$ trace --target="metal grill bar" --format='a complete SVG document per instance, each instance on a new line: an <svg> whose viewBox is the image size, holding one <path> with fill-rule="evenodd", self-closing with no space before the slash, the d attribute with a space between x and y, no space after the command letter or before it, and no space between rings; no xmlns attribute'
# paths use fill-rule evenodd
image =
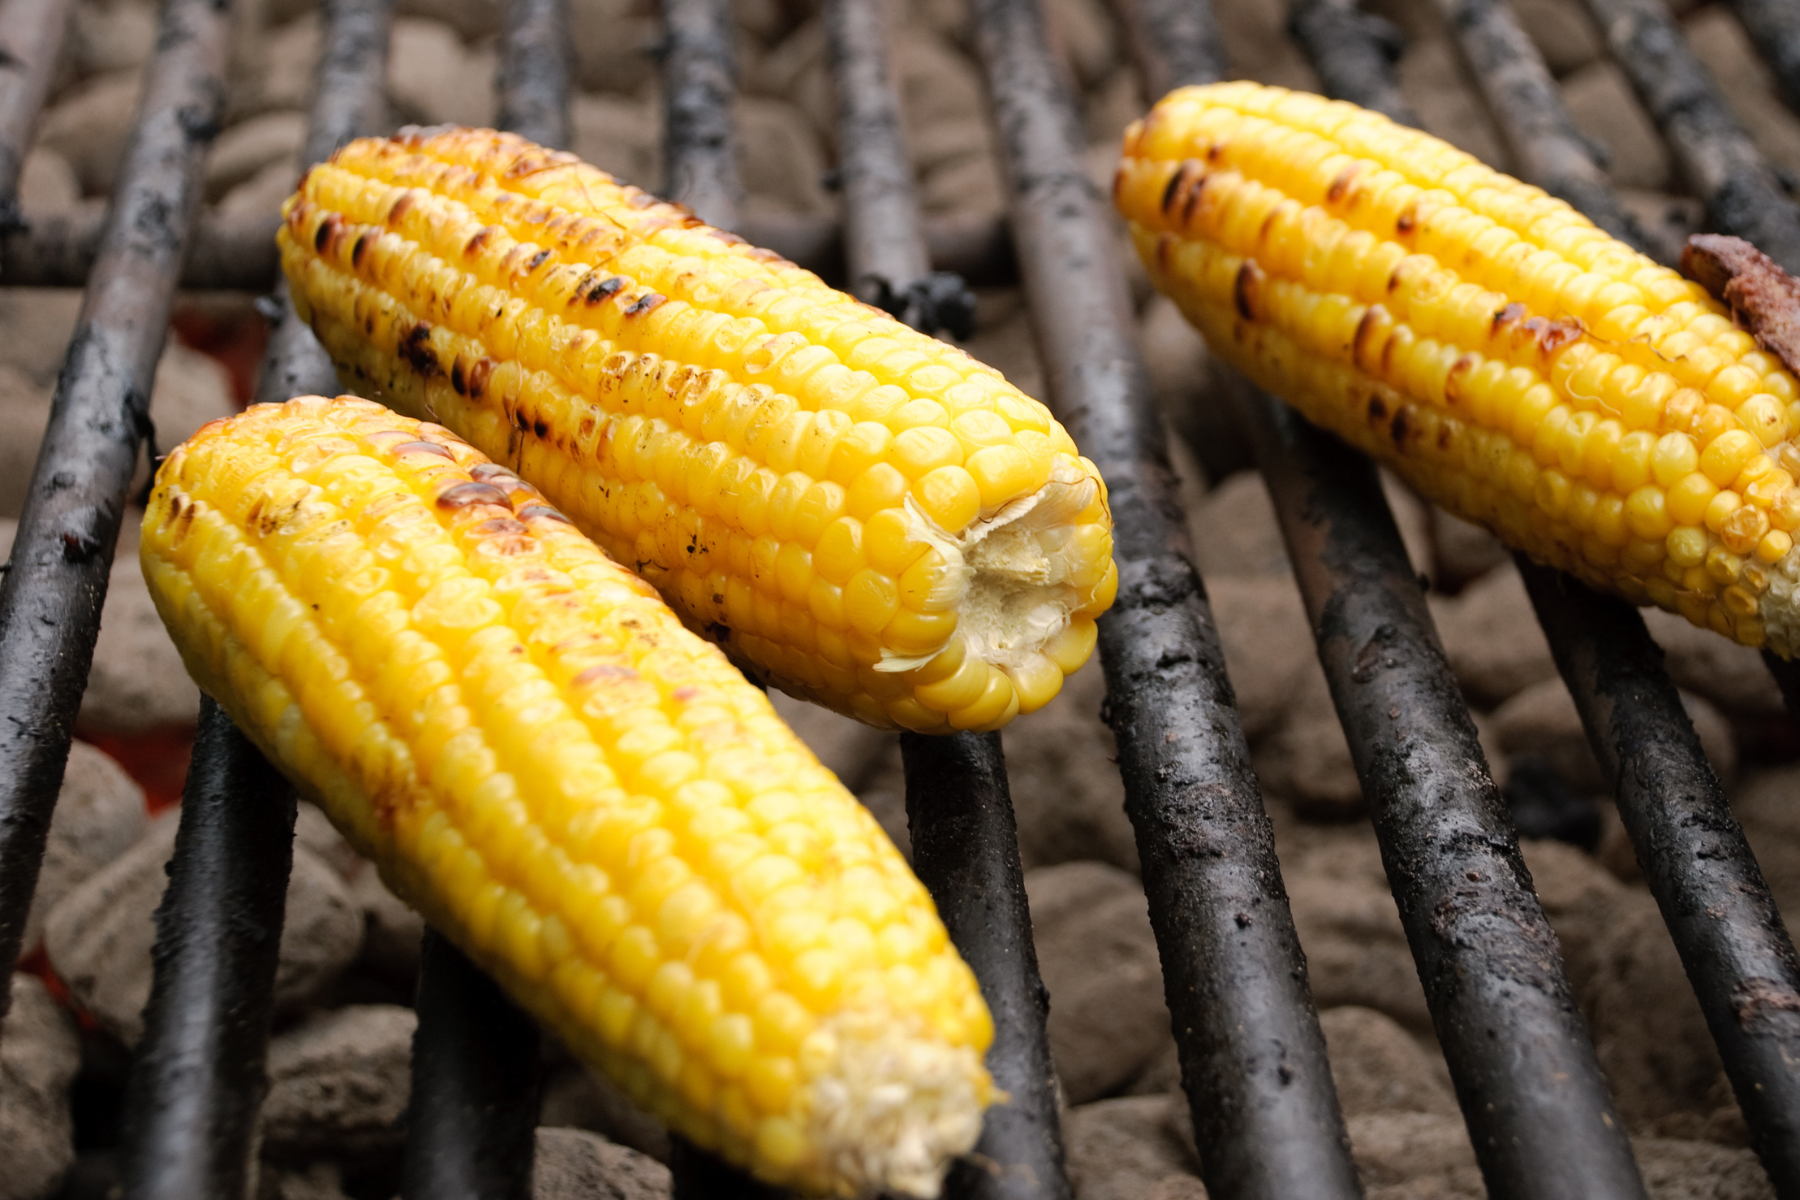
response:
<svg viewBox="0 0 1800 1200"><path fill-rule="evenodd" d="M0 280L8 287L83 287L91 278L106 227L106 210L98 204L82 204L75 209L52 214L34 214L29 229L0 235ZM274 284L280 268L274 237L280 218L260 215L224 218L208 213L195 222L180 269L181 288L265 292Z"/></svg>
<svg viewBox="0 0 1800 1200"><path fill-rule="evenodd" d="M1073 1195L1064 1164L1053 1068L1044 1027L1050 1000L1039 976L1013 811L999 733L930 736L907 733L901 739L914 869L934 898L954 944L975 973L995 1022L995 1039L986 1060L998 1086L1010 1095L1008 1103L989 1109L974 1156L956 1163L945 1189L950 1200L1068 1200Z"/></svg>
<svg viewBox="0 0 1800 1200"><path fill-rule="evenodd" d="M1692 192L1704 201L1711 227L1750 240L1789 271L1800 272L1800 208L1787 195L1688 44L1661 0L1587 0L1588 6L1604 32L1613 55L1666 140Z"/></svg>
<svg viewBox="0 0 1800 1200"><path fill-rule="evenodd" d="M1800 10L1789 0L1730 0L1730 6L1748 33L1749 39L1771 68L1789 107L1800 112Z"/></svg>
<svg viewBox="0 0 1800 1200"><path fill-rule="evenodd" d="M264 1068L295 815L293 791L211 698L203 698L168 889L158 916L154 980L144 1035L127 1094L126 1194L146 1200L184 1200L192 1196L243 1197L249 1184L254 1130L267 1083ZM379 99L390 7L384 0L336 0L328 6L327 31L304 152L306 162L318 161L355 133ZM310 379L325 383L304 390L336 390L330 364L309 332L295 322L284 287L278 294L290 336L272 338L263 366L260 392Z"/></svg>
<svg viewBox="0 0 1800 1200"><path fill-rule="evenodd" d="M1437 0L1437 6L1454 34L1522 177L1571 204L1607 233L1639 249L1647 249L1648 240L1635 221L1622 209L1590 142L1576 128L1545 63L1504 0Z"/></svg>
<svg viewBox="0 0 1800 1200"><path fill-rule="evenodd" d="M932 895L953 942L974 973L996 1023L986 1063L1010 1101L988 1111L973 1159L957 1163L945 1185L950 1200L1068 1200L1072 1193L1064 1165L1053 1071L1045 1026L1049 1000L1039 975L1000 735L963 733L951 736L902 735L901 744L914 869ZM844 184L846 251L850 278L858 294L927 333L944 324L972 333L973 297L954 275L931 276L909 161L901 139L899 99L889 74L887 33L879 0L826 0L825 19L838 98L840 169Z"/></svg>
<svg viewBox="0 0 1800 1200"><path fill-rule="evenodd" d="M149 425L148 397L170 312L178 263L201 198L200 173L205 147L216 131L222 108L231 8L208 0L168 0L137 123L109 215L108 226L61 377L0 595L0 707L9 717L0 728L0 981L11 978L92 654L131 474ZM11 994L0 994L1 1017Z"/></svg>
<svg viewBox="0 0 1800 1200"><path fill-rule="evenodd" d="M424 938L416 1003L419 1022L413 1045L411 1099L407 1113L408 1135L402 1162L402 1200L526 1200L530 1199L539 1092L539 1036L536 1024L508 1000L493 981L436 931L428 929Z"/></svg>
<svg viewBox="0 0 1800 1200"><path fill-rule="evenodd" d="M273 236L280 219L263 215L230 217L206 214L196 223L181 271L182 288L264 292L274 287L280 268ZM0 236L0 277L8 287L81 287L90 276L103 230L103 212L85 205L70 213L34 217L30 231ZM932 267L978 285L1007 285L1017 283L1017 267L1005 220L985 214L959 214L925 218L921 225ZM830 280L845 280L843 229L833 218L763 216L740 220L738 230L751 244L766 247Z"/></svg>
<svg viewBox="0 0 1800 1200"><path fill-rule="evenodd" d="M880 0L826 0L824 14L832 72L837 89L839 165L845 211L844 232L849 290L868 303L875 303L925 277L931 268L921 230L912 170L902 141L899 107L890 76L889 51Z"/></svg>
<svg viewBox="0 0 1800 1200"><path fill-rule="evenodd" d="M1100 648L1108 682L1107 718L1115 736L1207 1187L1218 1200L1248 1197L1354 1197L1361 1196L1274 850L1272 829L1255 784L1209 607L1185 541L1161 434L1132 330L1129 300L1096 189L1083 173L1080 127L1047 44L1042 12L1034 0L978 0L973 6L978 47L1002 140L1015 237L1040 350L1060 412L1109 484L1120 585L1116 605L1100 622ZM1190 78L1206 55L1179 57L1166 78Z"/></svg>
<svg viewBox="0 0 1800 1200"><path fill-rule="evenodd" d="M1225 77L1226 65L1215 17L1210 4L1192 3L1187 0L1115 0L1124 20L1127 38L1147 99L1153 101L1176 87L1209 83Z"/></svg>
<svg viewBox="0 0 1800 1200"><path fill-rule="evenodd" d="M122 1166L127 1200L227 1199L246 1196L258 1113L268 1086L264 1069L296 814L294 791L210 698L204 698L167 889L156 914L155 971L140 1048L128 1082Z"/></svg>
<svg viewBox="0 0 1800 1200"><path fill-rule="evenodd" d="M735 88L733 45L735 27L727 0L662 0L665 29L666 195L689 208L705 222L721 229L736 230L743 192L735 149L731 104Z"/></svg>
<svg viewBox="0 0 1800 1200"><path fill-rule="evenodd" d="M386 102L383 84L394 0L326 0L326 42L319 62L302 161L310 166L324 160L350 140L386 124ZM255 398L259 402L280 402L298 395L315 394L334 395L340 390L336 372L323 348L295 314L285 278L280 278L272 230L261 247L272 257L274 315Z"/></svg>
<svg viewBox="0 0 1800 1200"><path fill-rule="evenodd" d="M1800 1193L1800 963L1756 861L1714 775L1641 617L1626 603L1602 596L1520 557L1526 585L1619 807L1624 824L1700 1002L1765 1167L1782 1197Z"/></svg>
<svg viewBox="0 0 1800 1200"><path fill-rule="evenodd" d="M75 0L6 0L0 7L0 236L26 226L17 201L17 189L42 107L47 97L60 47L75 7Z"/></svg>
<svg viewBox="0 0 1800 1200"><path fill-rule="evenodd" d="M1599 760L1605 765L1624 821L1708 1021L1767 1170L1785 1195L1796 1192L1796 1125L1800 1123L1800 1083L1792 1065L1800 1060L1785 1014L1754 1012L1755 1032L1746 1029L1740 998L1793 996L1795 951L1753 859L1661 663L1661 653L1630 606L1598 595L1567 577L1518 557L1545 631ZM1530 59L1512 69L1515 78L1529 73L1548 83L1549 73L1506 10L1486 0L1440 0L1489 91L1490 99L1511 94L1492 86L1481 64L1509 56ZM1529 167L1556 159L1530 142L1534 126L1521 123L1518 134L1528 139L1514 150L1533 182ZM1609 184L1602 176L1597 187L1566 197L1579 208L1593 200L1618 210ZM1794 664L1768 659L1783 687L1795 676ZM1628 222L1625 239L1642 248L1641 233ZM1487 36L1488 50L1470 46L1471 36ZM1535 127L1559 137L1551 121ZM1562 108L1553 86L1546 99Z"/></svg>
<svg viewBox="0 0 1800 1200"><path fill-rule="evenodd" d="M964 338L973 332L974 298L959 278L949 274L931 275L927 248L921 229L911 165L902 142L899 102L890 78L886 32L879 0L827 0L824 14L838 102L838 140L845 213L845 249L849 290L866 302L887 310L909 325L928 333L946 327Z"/></svg>
<svg viewBox="0 0 1800 1200"><path fill-rule="evenodd" d="M1254 443L1287 542L1337 711L1345 731L1433 1020L1488 1187L1493 1196L1560 1198L1642 1197L1646 1194L1560 960L1557 942L1531 885L1503 799L1491 775L1371 464L1284 406L1246 388L1239 410Z"/></svg>
<svg viewBox="0 0 1800 1200"><path fill-rule="evenodd" d="M496 122L499 128L511 131L541 145L562 148L571 145L570 95L571 91L570 37L567 0L512 0L497 81L500 102Z"/></svg>
<svg viewBox="0 0 1800 1200"><path fill-rule="evenodd" d="M1360 10L1355 0L1300 0L1290 14L1289 32L1311 60L1327 95L1382 113L1401 124L1418 127L1418 117L1402 95L1393 68L1404 47L1404 34L1387 20Z"/></svg>

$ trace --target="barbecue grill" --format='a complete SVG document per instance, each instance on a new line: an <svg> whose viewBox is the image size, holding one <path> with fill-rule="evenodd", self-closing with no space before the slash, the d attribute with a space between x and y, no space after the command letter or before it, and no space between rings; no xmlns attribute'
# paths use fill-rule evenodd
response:
<svg viewBox="0 0 1800 1200"><path fill-rule="evenodd" d="M1265 813L1201 581L1193 566L1110 226L1082 165L1083 137L1036 0L973 0L973 15L1010 190L1009 221L920 221L886 67L880 0L825 0L841 127L844 223L744 224L731 134L731 24L725 0L664 0L669 193L706 218L834 276L923 329L955 328L969 302L960 282L1019 278L1027 294L1055 410L1109 481L1121 589L1099 632L1108 703L1207 1188L1217 1200L1361 1196ZM1370 464L1248 386L1230 388L1270 489L1443 1050L1491 1196L1628 1199L1646 1195L1519 848ZM89 662L132 467L148 431L148 388L178 284L275 290L275 322L257 399L337 390L335 374L277 284L271 222L198 220L200 163L221 115L230 8L223 0L168 0L138 127L104 226L76 217L22 228L11 198L73 0L3 0L0 20L0 281L87 287L0 599L0 965L13 968ZM1800 961L1639 615L1555 573L1521 562L1529 592L1707 1020L1776 1194L1800 1198ZM127 1098L127 1197L243 1196L250 1170L295 809L293 794L215 705L204 703L158 935L154 988ZM953 1197L1069 1197L1018 847L998 735L902 736L915 863L997 1019L990 1067L1012 1102L991 1112L977 1153L951 1173ZM491 1200L529 1195L537 1029L446 941L426 935L403 1195ZM1800 212L1735 120L1658 0L1588 0L1714 228L1752 239L1790 270L1800 271ZM1547 69L1500 0L1438 0L1522 172L1626 241L1646 246L1563 107ZM304 157L311 162L377 124L391 0L326 0L325 42ZM549 145L567 143L570 85L564 0L514 0L501 58L499 123ZM1331 92L1412 123L1393 76L1394 40L1349 0L1300 0L1290 27ZM1118 0L1146 93L1219 78L1226 66L1206 0ZM1775 0L1735 0L1790 95L1800 92L1800 12ZM675 1144L677 1197L753 1196L765 1191L696 1147ZM1800 671L1771 661L1798 712Z"/></svg>

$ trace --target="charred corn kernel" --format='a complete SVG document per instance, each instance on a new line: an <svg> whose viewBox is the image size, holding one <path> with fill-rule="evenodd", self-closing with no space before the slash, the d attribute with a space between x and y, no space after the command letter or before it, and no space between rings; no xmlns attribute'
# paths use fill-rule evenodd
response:
<svg viewBox="0 0 1800 1200"><path fill-rule="evenodd" d="M195 679L380 869L384 878L582 1056L684 1134L779 1184L818 1194L936 1193L949 1157L972 1147L993 1091L981 1059L992 1029L972 976L949 945L928 896L867 812L812 756L717 648L693 636L647 585L608 559L537 491L450 434L364 400L304 398L209 424L161 466L144 523L140 557L154 599ZM915 974L903 997L887 986L881 946ZM957 713L982 698L985 679L946 698Z"/></svg>
<svg viewBox="0 0 1800 1200"><path fill-rule="evenodd" d="M1800 653L1800 557L1791 543L1800 521L1799 383L1698 286L1604 235L1561 200L1507 177L1440 141L1349 105L1246 81L1177 89L1127 130L1112 193L1153 283L1174 299L1216 352L1312 419L1389 464L1423 494L1534 556L1637 603L1653 603L1789 658ZM1698 584L1739 589L1729 603L1700 595Z"/></svg>
<svg viewBox="0 0 1800 1200"><path fill-rule="evenodd" d="M354 142L311 171L287 206L279 245L296 304L353 386L410 414L440 421L538 486L611 555L655 585L670 604L758 678L874 723L933 731L959 727L968 708L917 672L950 644L964 645L983 695L1027 677L1041 694L1044 660L1070 671L1081 663L1046 651L1047 644L1103 611L1108 565L1079 557L1102 542L1069 536L1087 526L1111 528L1100 477L1044 408L972 358L828 288L814 276L564 155L491 131L440 129ZM929 612L890 606L891 585L929 548L939 555ZM832 625L840 604L812 587L814 575L840 590L846 628ZM871 567L890 581L887 589L856 582ZM1026 703L988 705L1002 722ZM882 686L869 691L861 667L878 670Z"/></svg>

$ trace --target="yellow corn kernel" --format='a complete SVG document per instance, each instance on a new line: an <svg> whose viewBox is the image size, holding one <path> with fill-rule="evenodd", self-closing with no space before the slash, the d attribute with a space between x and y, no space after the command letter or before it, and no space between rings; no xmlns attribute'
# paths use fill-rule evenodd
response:
<svg viewBox="0 0 1800 1200"><path fill-rule="evenodd" d="M1126 131L1113 196L1151 281L1174 300L1216 353L1313 420L1386 463L1424 495L1533 556L1637 603L1654 603L1787 657L1800 652L1800 555L1789 556L1800 518L1800 447L1793 442L1800 384L1694 284L1609 238L1562 202L1489 168L1437 139L1349 105L1244 81L1176 89ZM1768 575L1754 614L1725 609L1694 585L1737 586L1747 555Z"/></svg>
<svg viewBox="0 0 1800 1200"><path fill-rule="evenodd" d="M1710 543L1705 531L1688 526L1682 526L1671 531L1666 538L1669 561L1684 569L1695 567L1703 562Z"/></svg>
<svg viewBox="0 0 1800 1200"><path fill-rule="evenodd" d="M309 173L287 205L278 241L294 301L351 385L412 415L439 421L542 488L604 550L645 577L686 620L774 685L877 724L946 731L955 712L915 692L919 630L903 646L885 640L880 591L854 583L867 568L895 580L930 546L952 561L952 601L932 620L934 643L965 642L991 684L1049 661L1073 670L1067 655L1045 655L1048 642L1104 610L1109 566L1067 550L1111 544L1070 534L1111 527L1101 479L1046 409L960 350L913 331L786 263L573 159L491 131L439 128L350 143ZM876 695L851 682L877 666L892 686ZM1032 579L1032 603L1013 603L1021 579ZM854 639L832 627L841 600Z"/></svg>
<svg viewBox="0 0 1800 1200"><path fill-rule="evenodd" d="M935 1193L949 1158L972 1147L993 1089L981 1061L991 1029L972 976L950 947L928 896L867 812L813 757L717 648L693 636L648 585L612 562L535 489L450 434L363 400L307 397L211 423L161 465L144 522L140 559L155 602L194 678L405 897L588 1062L681 1132L775 1183L815 1194ZM898 926L919 979L903 996L861 985L879 947ZM947 699L959 715L986 692L966 686Z"/></svg>

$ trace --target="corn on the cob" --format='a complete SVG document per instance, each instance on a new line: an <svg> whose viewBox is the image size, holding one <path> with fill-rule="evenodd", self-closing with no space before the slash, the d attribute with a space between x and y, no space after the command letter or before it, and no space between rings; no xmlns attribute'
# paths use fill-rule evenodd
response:
<svg viewBox="0 0 1800 1200"><path fill-rule="evenodd" d="M612 562L525 483L443 430L361 400L306 397L207 425L161 466L144 525L140 557L155 600L194 678L380 868L385 879L589 1061L678 1131L773 1181L816 1193L935 1192L947 1158L973 1145L992 1089L981 1060L993 1027L972 975L949 944L929 897L871 817L778 719L766 700L713 646L690 634L648 586Z"/></svg>
<svg viewBox="0 0 1800 1200"><path fill-rule="evenodd" d="M295 302L352 386L412 414L438 420L534 482L619 561L641 572L685 619L762 679L880 726L992 729L1047 702L1092 650L1095 620L1117 591L1106 497L1097 473L1045 409L973 359L831 289L814 276L581 163L501 133L448 129L354 142L311 171L288 205L279 244Z"/></svg>
<svg viewBox="0 0 1800 1200"><path fill-rule="evenodd" d="M1251 83L1178 89L1127 131L1114 194L1147 269L1223 357L1322 425L1393 466L1426 496L1536 557L1639 604L1653 603L1746 644L1792 657L1800 647L1794 531L1800 524L1799 390L1791 373L1756 344L1703 289L1603 234L1568 206L1435 139L1350 105Z"/></svg>

